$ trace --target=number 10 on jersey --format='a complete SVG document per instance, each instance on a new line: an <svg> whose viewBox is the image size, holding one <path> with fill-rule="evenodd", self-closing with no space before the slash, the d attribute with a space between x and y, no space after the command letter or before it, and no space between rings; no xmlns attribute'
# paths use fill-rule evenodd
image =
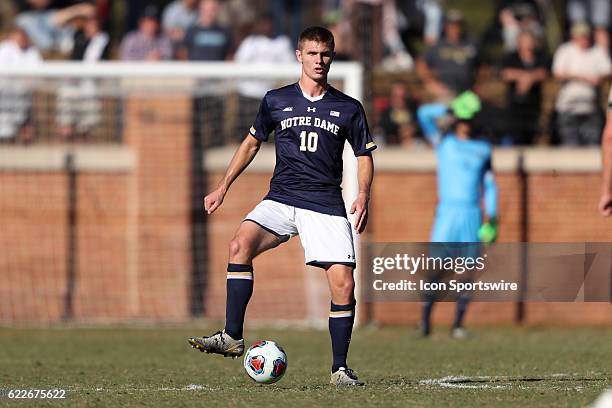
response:
<svg viewBox="0 0 612 408"><path fill-rule="evenodd" d="M305 130L300 133L301 144L300 145L300 151L305 151L314 152L317 150L318 140L318 134L313 131L307 133Z"/></svg>

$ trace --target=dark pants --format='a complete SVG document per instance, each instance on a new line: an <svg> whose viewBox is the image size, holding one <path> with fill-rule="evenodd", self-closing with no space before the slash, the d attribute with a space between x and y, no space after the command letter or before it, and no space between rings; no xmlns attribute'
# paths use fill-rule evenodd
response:
<svg viewBox="0 0 612 408"><path fill-rule="evenodd" d="M603 120L601 114L598 112L587 114L572 114L559 112L557 118L557 127L561 144L568 146L596 145L600 143L600 138L603 127Z"/></svg>
<svg viewBox="0 0 612 408"><path fill-rule="evenodd" d="M512 145L532 145L537 134L539 129L539 120L540 114L538 111L526 112L525 110L517 109L513 109L511 106L510 111L510 116L508 124Z"/></svg>

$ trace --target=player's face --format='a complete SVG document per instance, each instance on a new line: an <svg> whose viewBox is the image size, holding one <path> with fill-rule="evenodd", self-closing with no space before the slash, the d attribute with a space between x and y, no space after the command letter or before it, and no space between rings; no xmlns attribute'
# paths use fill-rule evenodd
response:
<svg viewBox="0 0 612 408"><path fill-rule="evenodd" d="M313 41L305 41L301 49L296 50L296 55L298 60L302 65L302 74L317 82L322 80L326 80L333 57L333 52L325 43Z"/></svg>

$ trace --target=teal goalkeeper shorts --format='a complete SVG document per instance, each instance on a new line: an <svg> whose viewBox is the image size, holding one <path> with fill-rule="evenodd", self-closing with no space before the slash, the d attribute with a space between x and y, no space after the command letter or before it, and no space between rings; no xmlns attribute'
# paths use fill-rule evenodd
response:
<svg viewBox="0 0 612 408"><path fill-rule="evenodd" d="M476 205L450 204L440 203L437 208L431 236L431 242L479 242L478 231L482 222L482 216L481 209Z"/></svg>

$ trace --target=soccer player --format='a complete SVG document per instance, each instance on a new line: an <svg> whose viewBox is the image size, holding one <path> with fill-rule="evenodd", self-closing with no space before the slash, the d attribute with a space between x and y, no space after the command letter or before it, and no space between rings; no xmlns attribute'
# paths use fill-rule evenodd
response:
<svg viewBox="0 0 612 408"><path fill-rule="evenodd" d="M606 217L612 214L612 86L609 95L606 124L603 133L601 142L602 148L602 191L599 206L599 210L601 215Z"/></svg>
<svg viewBox="0 0 612 408"><path fill-rule="evenodd" d="M373 162L371 151L376 148L369 131L364 111L360 103L328 85L327 77L334 55L334 37L326 28L309 27L300 34L296 56L303 68L299 82L268 92L263 98L254 124L234 155L224 176L217 188L204 198L205 209L210 215L221 205L230 186L252 160L271 132L275 131L276 164L268 194L245 218L229 245L229 261L227 271L226 321L224 330L210 336L190 338L188 343L203 352L221 354L227 357L239 357L244 353L243 325L246 308L253 290L253 260L256 256L289 240L292 236L299 235L305 252L306 264L319 267L325 270L331 292L331 304L329 320L333 359L331 385L364 385L346 363L354 319L355 304L353 271L355 262L351 225L348 221L340 187L343 166L342 153L346 140L350 143L358 161L358 176L359 192L349 211L355 215L355 229L358 234L366 228L370 188L373 177Z"/></svg>
<svg viewBox="0 0 612 408"><path fill-rule="evenodd" d="M444 131L438 122L449 113L449 107L442 104L432 104L420 106L417 115L425 136L435 147L438 165L438 204L431 237L432 242L468 243L485 242L493 242L496 237L497 189L491 166L492 147L489 143L475 139L476 128L474 119L481 108L480 99L472 92L467 90L450 103L450 118L452 122L448 131ZM455 338L463 338L467 335L463 327L463 321L469 298L463 293L456 302L456 311L451 336ZM434 300L434 296L427 296L423 308L421 328L422 334L427 337L430 333L430 322ZM481 199L484 195L485 217L482 224ZM462 252L470 252L475 249L479 252L479 246L467 246Z"/></svg>

